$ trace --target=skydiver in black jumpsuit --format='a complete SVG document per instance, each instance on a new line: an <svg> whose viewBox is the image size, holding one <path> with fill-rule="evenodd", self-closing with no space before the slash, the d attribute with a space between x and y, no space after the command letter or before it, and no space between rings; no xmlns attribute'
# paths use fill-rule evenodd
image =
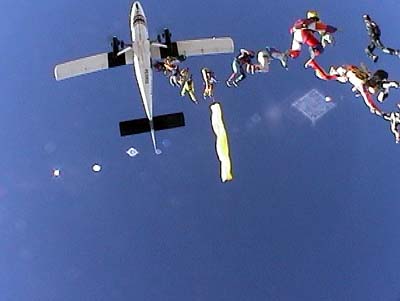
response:
<svg viewBox="0 0 400 301"><path fill-rule="evenodd" d="M367 32L370 38L370 43L366 49L365 50L366 54L375 62L378 60L378 56L373 53L376 47L380 48L383 52L388 54L395 55L399 57L400 57L400 51L395 49L384 46L380 39L381 37L381 32L379 26L373 21L369 15L365 14L363 17Z"/></svg>

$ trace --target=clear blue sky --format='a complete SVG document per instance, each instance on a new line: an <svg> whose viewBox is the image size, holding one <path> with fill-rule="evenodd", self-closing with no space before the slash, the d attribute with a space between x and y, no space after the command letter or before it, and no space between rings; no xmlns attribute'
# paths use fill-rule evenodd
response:
<svg viewBox="0 0 400 301"><path fill-rule="evenodd" d="M315 79L311 70L302 68L308 53L290 62L288 73L273 61L270 73L249 77L239 89L229 89L220 83L216 92L223 106L230 142L235 180L224 185L220 182L207 101L196 106L179 96L160 73L154 77L154 114L184 111L187 123L185 128L157 133L163 155L154 155L149 135L120 138L117 122L144 116L132 69L125 67L60 82L53 80L53 68L56 63L109 50L109 38L114 34L129 41L128 17L131 1L75 0L41 1L3 0L0 5L3 16L0 20L2 31L0 137L2 141L0 167L0 299L7 301L44 300L103 300L178 301L189 300L354 301L398 300L400 296L400 205L398 179L400 145L395 144L387 123L372 115L359 99L353 97L349 86ZM400 79L399 59L383 54L375 67L362 52L368 41L360 16L367 11L380 24L383 32L382 40L390 46L400 47L396 25L400 3L394 0L376 1L209 1L142 1L152 37L166 25L177 40L213 36L232 36L237 49L244 47L257 50L269 45L285 50L291 44L288 28L309 9L317 9L324 21L340 28L335 47L328 48L319 61L323 65L366 62L369 68L385 68L393 79ZM313 88L333 97L338 106L314 125L291 107L291 103ZM231 55L187 59L185 63L194 73L197 91L201 90L200 67L212 67L222 82L230 75ZM392 110L399 99L399 91L393 91L383 109ZM132 146L139 150L139 156L130 159L124 152ZM103 171L95 175L89 167L96 162L102 163ZM61 168L62 176L56 180L50 175L53 167Z"/></svg>

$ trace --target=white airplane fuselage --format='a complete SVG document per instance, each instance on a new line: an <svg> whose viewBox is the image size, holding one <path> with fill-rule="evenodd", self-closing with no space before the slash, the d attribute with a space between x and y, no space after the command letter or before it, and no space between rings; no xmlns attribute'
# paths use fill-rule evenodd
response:
<svg viewBox="0 0 400 301"><path fill-rule="evenodd" d="M148 119L151 123L153 118L152 105L152 71L151 60L150 43L147 25L147 20L140 2L134 2L131 9L130 18L130 23L132 43L132 47L134 58L134 69L145 112Z"/></svg>

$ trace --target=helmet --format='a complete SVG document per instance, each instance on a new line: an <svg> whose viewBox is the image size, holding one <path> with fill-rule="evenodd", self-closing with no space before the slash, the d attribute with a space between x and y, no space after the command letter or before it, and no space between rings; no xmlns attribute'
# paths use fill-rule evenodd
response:
<svg viewBox="0 0 400 301"><path fill-rule="evenodd" d="M317 11L313 10L309 10L306 15L307 19L315 19L319 20L319 15Z"/></svg>
<svg viewBox="0 0 400 301"><path fill-rule="evenodd" d="M371 19L369 15L368 14L364 14L363 17L364 20L370 21Z"/></svg>

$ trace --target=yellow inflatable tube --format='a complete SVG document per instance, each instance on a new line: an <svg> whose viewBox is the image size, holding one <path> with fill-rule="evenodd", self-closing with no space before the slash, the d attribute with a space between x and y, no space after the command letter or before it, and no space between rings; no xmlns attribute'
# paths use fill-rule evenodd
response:
<svg viewBox="0 0 400 301"><path fill-rule="evenodd" d="M220 103L216 102L210 105L211 115L211 121L212 127L216 137L216 151L218 158L220 162L220 167L221 169L220 174L222 182L229 181L233 179L232 172L232 166L230 157L229 152L229 146L228 139L223 120L223 116Z"/></svg>

